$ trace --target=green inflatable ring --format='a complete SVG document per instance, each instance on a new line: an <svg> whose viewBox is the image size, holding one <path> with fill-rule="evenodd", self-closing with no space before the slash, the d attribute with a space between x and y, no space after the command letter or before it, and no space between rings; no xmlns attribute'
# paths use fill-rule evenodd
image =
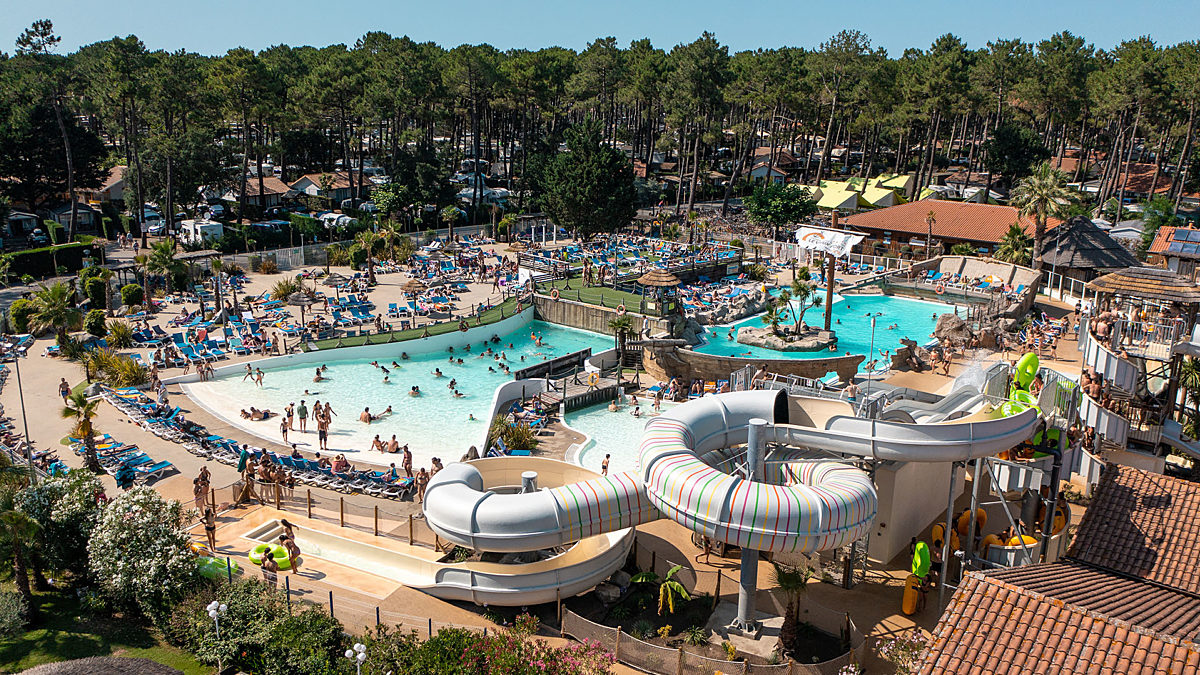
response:
<svg viewBox="0 0 1200 675"><path fill-rule="evenodd" d="M287 570L291 569L290 557L286 548L280 545L276 545L271 548L272 555L276 562L280 570Z"/></svg>
<svg viewBox="0 0 1200 675"><path fill-rule="evenodd" d="M1017 387L1021 389L1027 389L1033 381L1037 374L1040 366L1040 361L1036 354L1028 352L1021 357L1016 364L1014 371L1014 382Z"/></svg>
<svg viewBox="0 0 1200 675"><path fill-rule="evenodd" d="M1000 411L1003 416L1006 417L1014 416L1028 409L1028 406L1015 400L1010 400L1004 402L1000 407Z"/></svg>
<svg viewBox="0 0 1200 675"><path fill-rule="evenodd" d="M1016 402L1029 406L1037 406L1039 402L1037 397L1030 392L1022 390L1018 390L1012 394L1011 399Z"/></svg>
<svg viewBox="0 0 1200 675"><path fill-rule="evenodd" d="M227 577L231 567L233 573L238 573L240 569L236 561L230 561L228 566L226 560L212 557L202 557L197 560L198 570L201 575L207 578L216 579L222 579Z"/></svg>
<svg viewBox="0 0 1200 675"><path fill-rule="evenodd" d="M930 554L928 546L925 542L918 542L915 549L911 566L911 572L915 575L923 579L927 576L930 570L931 564Z"/></svg>
<svg viewBox="0 0 1200 675"><path fill-rule="evenodd" d="M263 561L263 556L272 548L270 544L259 544L252 549L248 557L251 562L256 565L261 565Z"/></svg>

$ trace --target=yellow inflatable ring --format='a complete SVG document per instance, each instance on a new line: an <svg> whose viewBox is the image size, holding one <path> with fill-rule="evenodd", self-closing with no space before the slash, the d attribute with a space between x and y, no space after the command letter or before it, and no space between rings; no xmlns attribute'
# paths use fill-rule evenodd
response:
<svg viewBox="0 0 1200 675"><path fill-rule="evenodd" d="M594 386L598 383L599 379L599 375L595 372L591 372L588 376L588 386Z"/></svg>

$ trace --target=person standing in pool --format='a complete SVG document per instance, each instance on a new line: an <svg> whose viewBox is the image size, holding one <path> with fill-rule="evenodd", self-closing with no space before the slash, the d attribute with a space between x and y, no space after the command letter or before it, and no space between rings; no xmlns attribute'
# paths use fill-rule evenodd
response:
<svg viewBox="0 0 1200 675"><path fill-rule="evenodd" d="M602 476L607 476L608 474L609 467L611 456L610 454L606 454L601 464L601 472Z"/></svg>
<svg viewBox="0 0 1200 675"><path fill-rule="evenodd" d="M299 421L300 430L302 433L306 432L306 425L308 413L308 409L305 404L305 400L302 399L295 411Z"/></svg>
<svg viewBox="0 0 1200 675"><path fill-rule="evenodd" d="M255 368L255 381L258 387L262 388L263 386L264 372L259 368Z"/></svg>

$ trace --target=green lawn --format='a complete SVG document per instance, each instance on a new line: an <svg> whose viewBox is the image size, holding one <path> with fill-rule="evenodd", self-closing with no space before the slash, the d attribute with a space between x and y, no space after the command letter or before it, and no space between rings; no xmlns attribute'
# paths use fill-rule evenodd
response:
<svg viewBox="0 0 1200 675"><path fill-rule="evenodd" d="M0 640L0 672L16 673L42 664L87 657L111 655L149 659L170 666L190 675L211 674L215 669L201 664L189 654L166 644L153 630L136 621L102 616L90 616L82 612L73 591L68 589L38 595L41 614L39 623L20 637Z"/></svg>
<svg viewBox="0 0 1200 675"><path fill-rule="evenodd" d="M561 279L548 283L538 284L538 293L548 294L552 288L560 290L561 298L612 308L624 303L629 311L637 312L641 306L642 296L638 294L620 291L605 287L584 287L581 278L566 280Z"/></svg>

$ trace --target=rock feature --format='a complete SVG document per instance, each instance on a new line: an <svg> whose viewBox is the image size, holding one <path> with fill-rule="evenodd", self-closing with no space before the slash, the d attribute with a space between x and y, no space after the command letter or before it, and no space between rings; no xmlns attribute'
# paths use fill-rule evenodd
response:
<svg viewBox="0 0 1200 675"><path fill-rule="evenodd" d="M738 330L737 339L738 343L784 352L810 352L826 350L832 345L836 345L837 341L836 333L832 331L816 330L809 330L799 336L786 332L781 335L774 334L769 327L743 327Z"/></svg>
<svg viewBox="0 0 1200 675"><path fill-rule="evenodd" d="M732 323L741 319L764 312L773 299L761 286L757 286L735 297L726 297L716 304L695 311L694 318L702 325L716 325Z"/></svg>

